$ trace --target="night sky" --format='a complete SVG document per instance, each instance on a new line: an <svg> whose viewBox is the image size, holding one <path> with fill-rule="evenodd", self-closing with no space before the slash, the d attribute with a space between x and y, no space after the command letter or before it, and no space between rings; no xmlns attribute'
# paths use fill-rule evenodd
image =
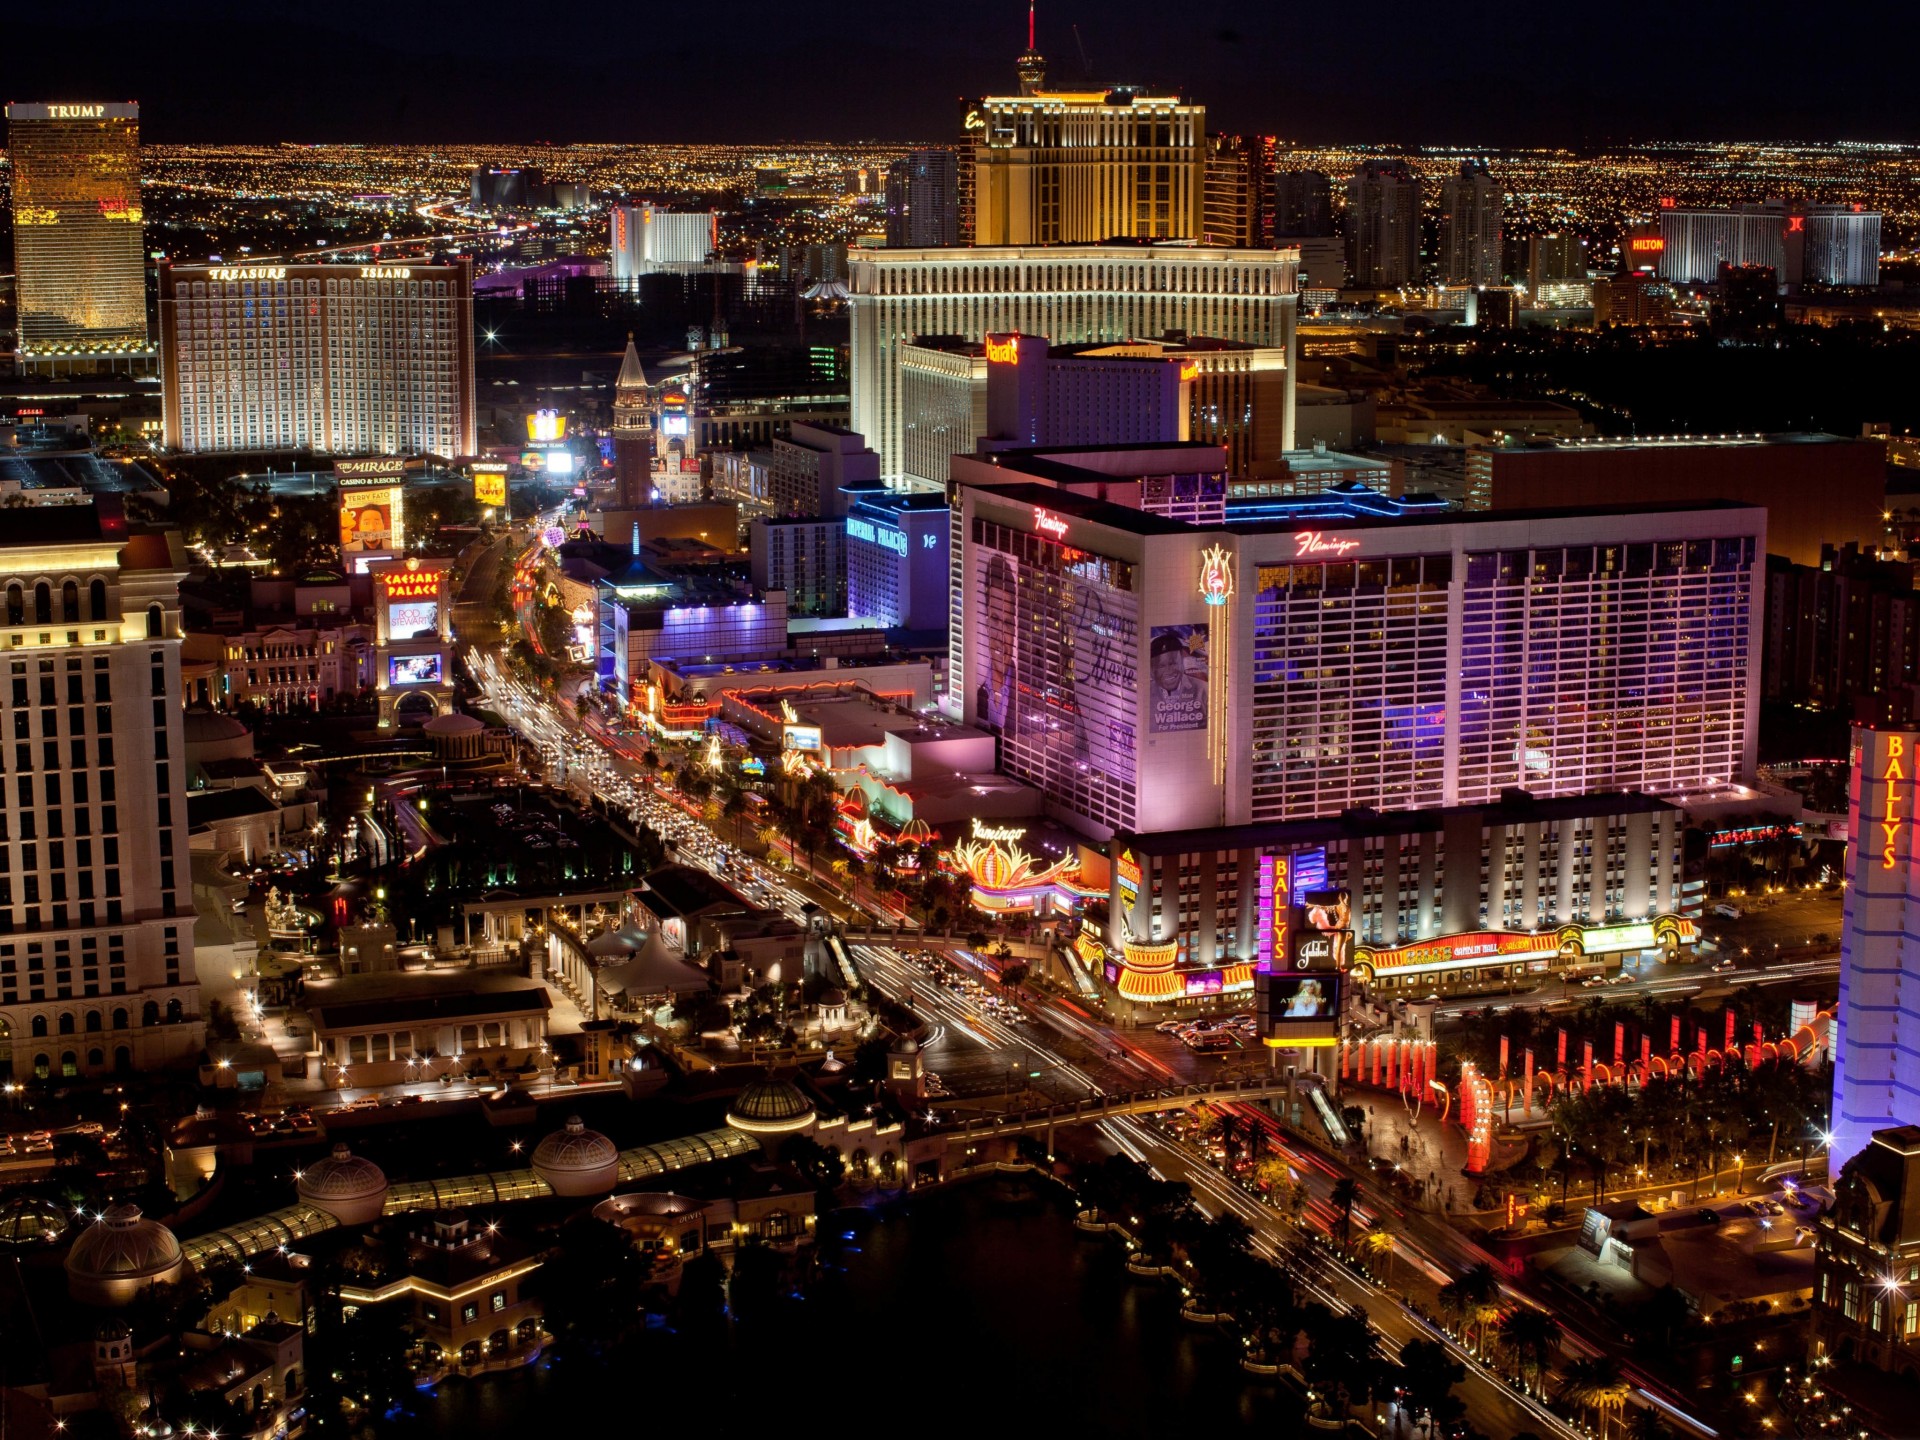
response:
<svg viewBox="0 0 1920 1440"><path fill-rule="evenodd" d="M1026 19L1019 0L954 5L937 0L718 0L717 4L478 0L374 6L231 4L218 0L43 0L6 6L0 96L20 100L140 99L145 137L155 143L301 140L378 142L940 140L956 137L964 96L1009 89ZM1483 145L1671 139L1920 140L1920 112L1901 83L1913 18L1884 4L1655 6L1379 1L1363 6L1216 0L1080 0L1041 4L1038 38L1054 81L1143 82L1174 87L1208 105L1210 130L1267 132L1298 140Z"/></svg>

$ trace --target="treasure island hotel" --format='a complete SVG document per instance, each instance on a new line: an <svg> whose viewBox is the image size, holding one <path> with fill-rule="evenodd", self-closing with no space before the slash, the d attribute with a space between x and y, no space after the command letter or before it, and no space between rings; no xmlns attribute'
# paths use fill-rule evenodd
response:
<svg viewBox="0 0 1920 1440"><path fill-rule="evenodd" d="M50 372L150 366L153 354L147 322L139 162L139 109L135 103L9 103L7 109L18 297L18 353L23 368Z"/></svg>
<svg viewBox="0 0 1920 1440"><path fill-rule="evenodd" d="M338 454L431 455L449 459L475 454L474 351L470 260L447 265L161 265L160 314L165 444L182 452L231 452L303 448Z"/></svg>

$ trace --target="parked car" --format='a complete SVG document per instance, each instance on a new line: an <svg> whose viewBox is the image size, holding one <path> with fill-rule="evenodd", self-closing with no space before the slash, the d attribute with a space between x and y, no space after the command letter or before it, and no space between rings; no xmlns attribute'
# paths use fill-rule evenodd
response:
<svg viewBox="0 0 1920 1440"><path fill-rule="evenodd" d="M1721 1213L1709 1207L1702 1207L1697 1213L1699 1218L1707 1224L1717 1226L1722 1222Z"/></svg>
<svg viewBox="0 0 1920 1440"><path fill-rule="evenodd" d="M1742 919L1744 912L1740 907L1723 902L1713 906L1710 913L1717 917L1736 921Z"/></svg>

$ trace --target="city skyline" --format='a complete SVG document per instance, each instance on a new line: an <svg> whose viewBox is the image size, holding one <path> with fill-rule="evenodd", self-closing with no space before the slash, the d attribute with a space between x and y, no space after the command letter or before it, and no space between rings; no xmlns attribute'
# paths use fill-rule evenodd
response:
<svg viewBox="0 0 1920 1440"><path fill-rule="evenodd" d="M565 27L535 28L498 0L450 11L412 6L428 23L365 29L271 21L235 4L198 5L201 24L153 30L142 9L116 0L81 18L18 25L0 72L7 93L135 94L148 106L150 139L161 142L548 140L553 142L884 138L906 142L954 138L974 95L1009 91L1024 18L1014 4L955 15L884 12L838 0L796 37L773 6L748 0L723 50L661 36L649 19L600 16L590 55ZM1219 8L1176 24L1141 0L1121 0L1092 14L1041 6L1035 37L1057 80L1148 84L1204 98L1217 130L1418 142L1601 144L1665 137L1920 142L1920 126L1900 105L1894 48L1865 47L1850 59L1846 85L1782 85L1771 26L1746 26L1689 55L1686 86L1675 85L1666 67L1601 71L1542 58L1581 55L1593 43L1587 23L1531 11L1485 25L1475 46L1458 46L1454 18L1407 7L1379 18L1395 45L1303 40L1279 17ZM634 105L632 65L670 76L689 96L724 84L727 105L699 107L696 129L673 103ZM260 52L281 49L306 56L305 73L346 83L282 87L232 84ZM794 83L825 74L860 74L859 87L815 86L797 106ZM1447 55L1446 84L1433 84L1436 55Z"/></svg>

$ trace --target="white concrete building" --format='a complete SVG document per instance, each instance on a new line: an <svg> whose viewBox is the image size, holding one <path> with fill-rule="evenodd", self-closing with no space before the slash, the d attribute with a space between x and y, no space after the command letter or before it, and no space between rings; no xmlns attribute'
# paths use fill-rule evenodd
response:
<svg viewBox="0 0 1920 1440"><path fill-rule="evenodd" d="M339 455L431 455L451 460L476 454L471 261L464 257L449 265L161 265L159 282L165 445L187 453L310 449Z"/></svg>
<svg viewBox="0 0 1920 1440"><path fill-rule="evenodd" d="M673 212L651 205L613 207L610 212L611 273L616 282L629 282L647 274L665 272L686 273L707 266L718 245L718 215L713 212Z"/></svg>
<svg viewBox="0 0 1920 1440"><path fill-rule="evenodd" d="M0 784L0 1073L45 1079L149 1069L191 1058L204 1044L195 968L181 705L178 585L187 567L175 535L130 535L118 507L105 503L14 512L0 533L0 667Z"/></svg>
<svg viewBox="0 0 1920 1440"><path fill-rule="evenodd" d="M851 251L852 426L878 453L883 475L903 473L906 419L901 370L902 348L928 335L983 341L988 334L1019 333L1046 337L1056 345L1155 339L1172 331L1291 352L1296 316L1296 252L1237 250L1187 245L1064 245L1060 246Z"/></svg>

